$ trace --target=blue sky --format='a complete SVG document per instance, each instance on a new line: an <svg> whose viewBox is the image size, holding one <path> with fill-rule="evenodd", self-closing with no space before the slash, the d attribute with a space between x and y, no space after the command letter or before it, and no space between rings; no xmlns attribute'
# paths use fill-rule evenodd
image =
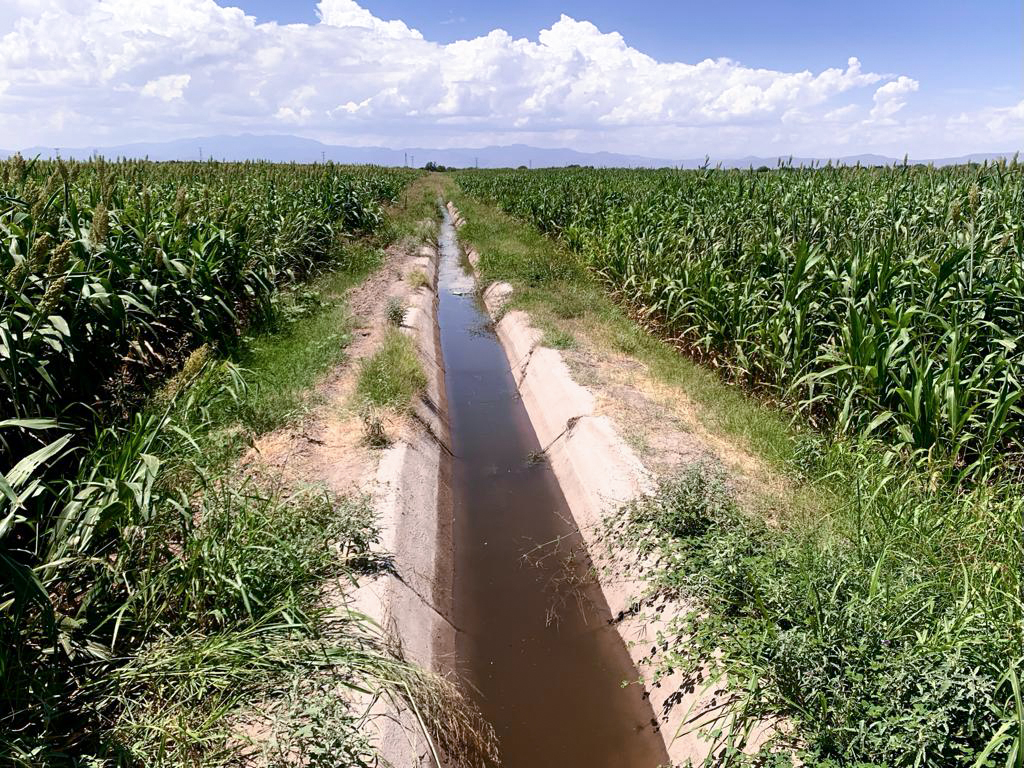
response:
<svg viewBox="0 0 1024 768"><path fill-rule="evenodd" d="M921 158L1018 149L1024 145L1024 18L1021 0L906 0L839 2L828 0L688 0L660 3L519 0L513 3L443 0L436 4L391 0L0 0L0 147L121 143L226 133L291 133L340 144L403 146L478 146L517 143L648 154L671 158L773 154L832 156L872 152Z"/></svg>
<svg viewBox="0 0 1024 768"><path fill-rule="evenodd" d="M927 96L937 104L981 105L992 96L1024 96L1024 3L1019 0L858 0L849 3L826 0L679 0L675 2L639 2L567 0L557 4L546 1L484 2L477 0L443 0L437 4L399 0L369 0L360 4L382 19L401 19L429 39L444 42L475 37L500 27L516 37L536 38L538 31L551 25L562 13L592 22L604 31L620 31L628 44L662 61L693 61L727 56L750 66L787 70L822 70L853 54L873 71L896 72L936 83ZM238 0L231 3L265 21L316 23L316 0Z"/></svg>

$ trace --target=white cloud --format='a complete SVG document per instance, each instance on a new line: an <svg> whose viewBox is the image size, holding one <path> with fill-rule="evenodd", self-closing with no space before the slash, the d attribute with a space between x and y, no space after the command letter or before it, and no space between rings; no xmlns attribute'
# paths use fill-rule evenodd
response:
<svg viewBox="0 0 1024 768"><path fill-rule="evenodd" d="M373 16L371 12L361 7L353 0L321 0L318 4L318 14L323 24L335 27L362 29L392 40L413 39L422 39L422 35L416 30L411 29L401 20L383 21Z"/></svg>
<svg viewBox="0 0 1024 768"><path fill-rule="evenodd" d="M174 74L159 77L146 83L141 90L142 96L156 97L163 101L168 102L182 98L185 90L191 79L191 75L185 74Z"/></svg>
<svg viewBox="0 0 1024 768"><path fill-rule="evenodd" d="M997 147L1003 147L1002 151L1021 149L1021 137L1024 137L1024 99L1018 103L1008 107L994 107L958 114L947 119L945 125L946 134L962 141L983 142Z"/></svg>
<svg viewBox="0 0 1024 768"><path fill-rule="evenodd" d="M870 114L871 120L876 121L887 120L904 108L906 102L903 97L907 94L918 91L919 87L918 81L902 75L875 90L873 98L874 104Z"/></svg>
<svg viewBox="0 0 1024 768"><path fill-rule="evenodd" d="M352 0L320 0L317 25L260 23L238 9L203 0L0 0L0 74L0 146L121 141L300 127L305 134L342 143L424 144L446 145L520 141L551 145L569 142L586 149L609 148L680 157L718 151L809 152L879 140L882 125L902 141L931 132L907 133L912 122L900 115L908 95L920 87L914 78L865 71L857 58L819 72L757 69L723 57L692 63L659 61L630 46L617 32L603 32L590 22L563 16L534 40L516 39L502 30L445 45L430 41L402 21L379 19ZM1013 129L1019 121L1012 111L986 114L993 135ZM858 119L871 105L870 119Z"/></svg>
<svg viewBox="0 0 1024 768"><path fill-rule="evenodd" d="M855 104L848 104L828 111L822 117L822 119L829 122L845 120L854 116L860 111L860 107Z"/></svg>

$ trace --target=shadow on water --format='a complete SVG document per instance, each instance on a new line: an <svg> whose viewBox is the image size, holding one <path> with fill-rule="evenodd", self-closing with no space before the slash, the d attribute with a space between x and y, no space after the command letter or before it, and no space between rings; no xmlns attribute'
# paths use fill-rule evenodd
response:
<svg viewBox="0 0 1024 768"><path fill-rule="evenodd" d="M451 218L445 210L440 239L439 320L454 458L452 477L454 509L456 625L461 628L457 643L458 669L479 692L479 705L498 733L503 763L508 768L653 768L670 763L661 739L653 728L651 708L638 685L622 685L637 678L626 648L609 622L609 611L590 573L590 563L559 486L544 457L517 391L504 354L463 264Z"/></svg>

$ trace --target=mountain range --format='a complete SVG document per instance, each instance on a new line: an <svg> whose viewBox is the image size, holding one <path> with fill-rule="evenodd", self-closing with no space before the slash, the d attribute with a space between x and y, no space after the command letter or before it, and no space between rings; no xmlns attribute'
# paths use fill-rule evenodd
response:
<svg viewBox="0 0 1024 768"><path fill-rule="evenodd" d="M775 167L781 162L796 165L824 164L829 158L760 156L671 159L603 152L582 152L566 148L541 148L520 144L474 148L412 148L396 149L373 146L348 146L327 144L311 139L290 135L265 135L243 134L210 136L159 142L144 142L102 147L57 148L36 146L20 150L22 156L51 158L57 155L83 160L98 154L108 158L146 158L157 161L214 159L228 161L258 160L305 163L328 161L347 164L407 165L421 167L428 162L449 167L559 167L573 165L604 167L670 167L697 168L707 164L724 168ZM1000 153L979 153L947 158L911 158L912 162L945 165L1013 157L1013 152ZM874 154L863 154L831 158L831 162L849 165L891 165L903 159ZM0 150L0 157L10 156L14 151Z"/></svg>

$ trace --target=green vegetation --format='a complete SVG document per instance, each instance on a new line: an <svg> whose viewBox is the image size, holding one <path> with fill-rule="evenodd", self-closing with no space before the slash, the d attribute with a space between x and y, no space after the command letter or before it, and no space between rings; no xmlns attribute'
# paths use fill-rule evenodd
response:
<svg viewBox="0 0 1024 768"><path fill-rule="evenodd" d="M776 173L640 171L463 172L456 177L464 190L490 200L563 240L621 296L697 359L719 368L727 377L797 407L810 422L850 435L874 434L943 467L974 471L1014 462L1020 453L1018 400L1024 364L1021 330L1024 325L1024 172L1017 164L986 167L782 170Z"/></svg>
<svg viewBox="0 0 1024 768"><path fill-rule="evenodd" d="M666 637L665 670L714 665L738 694L722 737L735 749L753 722L782 715L793 727L784 740L810 765L916 766L921 765L1024 766L1024 710L1020 695L1024 664L1024 524L1019 483L1022 349L1021 255L1024 250L1024 174L1014 165L933 170L925 168L780 170L776 173L633 171L464 172L457 175L467 238L479 248L484 276L516 283L517 299L546 329L577 330L645 361L656 376L683 389L698 405L709 429L732 436L788 476L793 503L768 520L734 502L717 466L696 467L610 522L622 540L658 556L649 577L652 594L666 593L695 608L677 617ZM492 202L521 219L516 221L490 207ZM619 304L598 295L600 283Z"/></svg>
<svg viewBox="0 0 1024 768"><path fill-rule="evenodd" d="M238 475L233 460L255 435L293 419L307 401L305 390L343 355L347 337L342 292L375 263L379 249L370 239L390 237L381 205L395 198L415 173L374 169L254 165L42 164L14 159L0 166L0 276L0 390L3 473L0 477L0 755L11 764L217 765L237 758L242 732L264 734L265 763L370 764L375 758L359 731L362 713L345 690L399 699L416 708L440 748L457 748L476 721L455 688L404 663L374 625L324 602L323 583L379 568L370 548L376 535L365 501L310 492L287 496Z"/></svg>
<svg viewBox="0 0 1024 768"><path fill-rule="evenodd" d="M388 302L386 313L387 319L390 325L396 327L400 326L405 314L405 307L402 301L396 298L391 298Z"/></svg>
<svg viewBox="0 0 1024 768"><path fill-rule="evenodd" d="M429 281L425 272L419 269L415 269L408 275L408 280L413 289L417 290L420 288L429 286Z"/></svg>
<svg viewBox="0 0 1024 768"><path fill-rule="evenodd" d="M541 342L543 345L555 349L568 349L574 346L575 340L573 336L565 330L557 329L551 329L544 332Z"/></svg>
<svg viewBox="0 0 1024 768"><path fill-rule="evenodd" d="M389 329L379 349L362 364L357 385L357 395L361 401L370 406L399 410L406 408L414 396L426 386L426 378L419 361L413 341L406 335L396 329Z"/></svg>
<svg viewBox="0 0 1024 768"><path fill-rule="evenodd" d="M580 255L568 251L562 244L541 234L535 227L455 190L458 207L468 220L459 237L475 245L481 256L480 267L485 283L503 279L516 285L510 305L529 311L533 322L545 332L546 343L582 333L596 338L618 351L641 359L661 380L684 389L688 397L701 406L700 416L710 430L734 436L779 467L787 467L794 454L793 432L787 420L751 401L740 388L725 386L715 372L695 363L649 332L631 317L628 309L617 303L604 288L598 275L589 270Z"/></svg>
<svg viewBox="0 0 1024 768"><path fill-rule="evenodd" d="M973 765L991 745L991 765L1018 766L1021 710L1013 694L1020 674L1021 617L1018 599L1019 574L1008 571L1005 564L1021 563L1020 539L1024 505L1000 503L988 489L964 495L927 491L917 478L859 456L860 466L850 467L848 451L832 450L820 455L818 471L832 471L859 490L857 494L831 494L829 514L777 527L739 510L718 467L698 466L665 483L656 495L629 507L622 539L657 557L649 579L653 592L698 599L693 608L676 617L665 637L664 668L684 671L695 681L708 664L727 676L737 694L722 741L738 749L752 725L784 713L793 727L792 743L806 764L878 766ZM988 552L984 560L973 555L981 546Z"/></svg>

